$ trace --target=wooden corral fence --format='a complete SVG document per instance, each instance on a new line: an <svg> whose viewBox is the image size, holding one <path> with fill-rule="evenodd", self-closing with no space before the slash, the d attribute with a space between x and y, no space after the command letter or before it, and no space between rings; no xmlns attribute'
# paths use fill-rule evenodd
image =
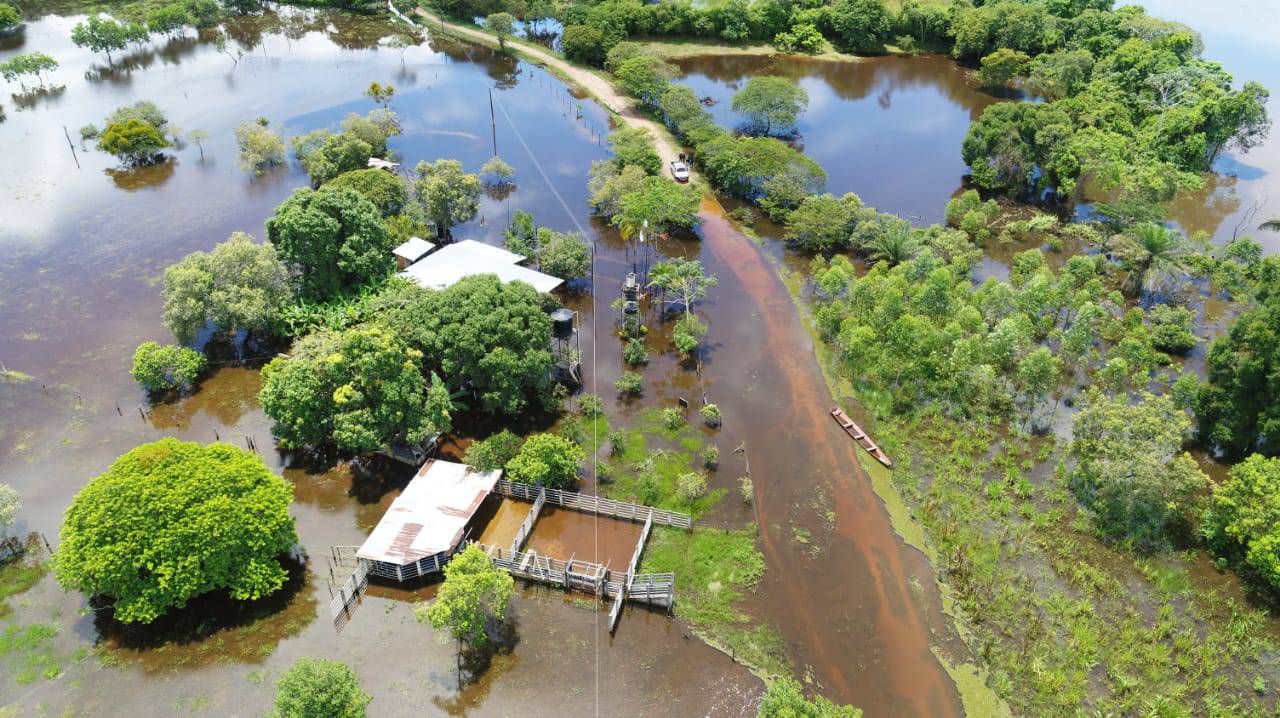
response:
<svg viewBox="0 0 1280 718"><path fill-rule="evenodd" d="M329 609L335 630L339 632L343 629L351 617L367 584L369 569L369 562L361 559L356 559L354 570L338 588L330 603ZM344 548L357 548L355 547L340 547Z"/></svg>
<svg viewBox="0 0 1280 718"><path fill-rule="evenodd" d="M545 490L540 490L528 514L513 539L511 547L511 552L517 552L523 549L525 543L547 498Z"/></svg>
<svg viewBox="0 0 1280 718"><path fill-rule="evenodd" d="M514 576L541 583L593 593L599 596L614 598L620 593L626 593L626 598L666 607L672 606L674 594L674 574L634 574L631 578L632 591L626 591L628 577L603 565L572 559L565 561L531 552L515 552L493 545L476 543L488 554L495 564Z"/></svg>
<svg viewBox="0 0 1280 718"><path fill-rule="evenodd" d="M654 524L672 526L689 530L693 524L691 515L630 503L617 501L592 495L552 488L542 488L532 485L500 479L495 485L494 492L498 494L528 501L534 501L540 493L545 491L547 501L554 505L586 512L592 512L617 518L641 521L651 517Z"/></svg>

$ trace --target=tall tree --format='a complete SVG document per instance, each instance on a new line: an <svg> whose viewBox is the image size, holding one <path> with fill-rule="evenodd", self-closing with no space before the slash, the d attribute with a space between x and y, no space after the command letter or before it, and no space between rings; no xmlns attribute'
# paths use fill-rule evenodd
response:
<svg viewBox="0 0 1280 718"><path fill-rule="evenodd" d="M281 309L291 298L288 270L278 256L276 247L269 243L258 244L251 235L237 232L210 252L195 252L165 270L162 295L164 305L163 320L181 343L190 343L197 333L212 323L218 332L246 331L250 333L262 333L271 329Z"/></svg>
<svg viewBox="0 0 1280 718"><path fill-rule="evenodd" d="M1181 451L1185 433L1191 425L1186 415L1176 407L1170 397L1145 395L1134 405L1124 396L1106 398L1095 392L1074 422L1072 451L1078 463L1072 477L1072 487L1094 516L1096 525L1104 535L1125 540L1146 551L1167 545L1170 528L1190 517L1199 493L1208 487L1208 481L1190 455Z"/></svg>
<svg viewBox="0 0 1280 718"><path fill-rule="evenodd" d="M289 515L291 486L270 471L256 454L225 444L203 445L166 438L137 447L117 459L105 473L93 479L77 494L62 523L60 547L52 559L57 577L63 587L113 598L115 619L128 623L150 623L170 609L184 607L193 597L224 588L236 600L255 600L281 589L287 574L277 559L297 542L293 520Z"/></svg>
<svg viewBox="0 0 1280 718"><path fill-rule="evenodd" d="M498 624L504 621L509 601L514 592L514 579L506 572L496 567L480 547L473 544L454 556L444 568L444 579L431 606L420 605L416 610L418 620L429 623L436 630L449 630L457 640L473 648L482 648L488 644Z"/></svg>
<svg viewBox="0 0 1280 718"><path fill-rule="evenodd" d="M500 45L500 51L505 52L505 40L515 33L515 17L507 12L498 12L487 15L485 24L488 29L497 35Z"/></svg>
<svg viewBox="0 0 1280 718"><path fill-rule="evenodd" d="M465 173L457 160L441 159L432 164L422 160L415 168L418 176L415 186L416 193L428 216L435 223L439 237L448 237L452 227L469 221L475 217L479 209L479 198L482 191L482 185L477 175Z"/></svg>
<svg viewBox="0 0 1280 718"><path fill-rule="evenodd" d="M85 20L74 26L71 36L73 43L80 47L86 48L96 53L105 53L109 62L113 62L112 51L124 50L133 36L128 25L108 16L92 15Z"/></svg>
<svg viewBox="0 0 1280 718"><path fill-rule="evenodd" d="M541 397L550 386L551 355L549 351L551 323L536 289L521 282L504 283L491 274L465 278L443 291L428 290L410 282L394 281L369 303L369 312L422 355L423 370L437 373L453 393L471 397L470 406L489 412L517 415L534 399Z"/></svg>
<svg viewBox="0 0 1280 718"><path fill-rule="evenodd" d="M420 369L421 353L406 346L385 329L374 326L335 333L310 334L296 343L289 358L275 358L263 368L264 384L260 396L264 411L276 421L272 431L286 448L321 445L331 441L342 449L353 451L375 450L399 443L417 444L433 433L449 430L451 405L447 390L436 377L429 387Z"/></svg>
<svg viewBox="0 0 1280 718"><path fill-rule="evenodd" d="M1134 294L1142 291L1155 292L1169 286L1188 273L1192 254L1189 243L1181 233L1176 230L1151 222L1134 226L1124 236L1124 240L1113 245L1116 251L1128 265L1131 273L1129 288Z"/></svg>
<svg viewBox="0 0 1280 718"><path fill-rule="evenodd" d="M664 293L671 293L675 299L663 300L667 303L679 303L683 308L686 316L691 315L695 303L706 296L707 289L718 285L715 275L706 275L701 262L677 257L654 265L650 274L650 285L662 289Z"/></svg>
<svg viewBox="0 0 1280 718"><path fill-rule="evenodd" d="M808 93L796 83L788 78L773 76L757 76L751 78L744 89L734 95L732 101L733 110L745 118L750 129L759 134L768 135L776 130L784 134L792 130L797 119L807 108L809 100Z"/></svg>
<svg viewBox="0 0 1280 718"><path fill-rule="evenodd" d="M280 205L266 223L268 237L294 275L301 294L310 299L324 300L347 290L386 278L394 270L394 241L382 222L377 207L352 189L325 186L317 190L298 189Z"/></svg>

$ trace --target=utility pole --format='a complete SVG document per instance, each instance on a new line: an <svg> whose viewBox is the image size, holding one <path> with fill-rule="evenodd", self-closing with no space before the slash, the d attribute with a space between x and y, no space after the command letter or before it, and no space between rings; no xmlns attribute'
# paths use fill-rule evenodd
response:
<svg viewBox="0 0 1280 718"><path fill-rule="evenodd" d="M494 112L494 106L493 101L492 88L488 89L491 118L491 125L493 149L493 156L498 156L498 153L496 143L496 120Z"/></svg>

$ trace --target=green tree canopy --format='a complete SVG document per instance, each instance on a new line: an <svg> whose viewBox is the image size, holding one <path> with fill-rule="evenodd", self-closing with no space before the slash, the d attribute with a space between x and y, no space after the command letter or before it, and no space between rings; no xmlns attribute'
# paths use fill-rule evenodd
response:
<svg viewBox="0 0 1280 718"><path fill-rule="evenodd" d="M285 146L281 137L257 121L239 125L235 130L235 135L239 152L238 156L240 169L259 177L272 168L285 162Z"/></svg>
<svg viewBox="0 0 1280 718"><path fill-rule="evenodd" d="M295 149L298 153L301 163L311 177L313 187L318 187L343 173L367 168L369 159L373 154L373 146L354 134L345 132L334 134L325 133L323 139L317 146L311 147L304 145L300 151L295 139Z"/></svg>
<svg viewBox="0 0 1280 718"><path fill-rule="evenodd" d="M251 333L262 333L272 329L281 308L291 300L288 270L278 257L276 247L269 243L257 243L251 235L236 232L225 242L219 244L209 253L195 252L165 270L162 295L164 304L163 317L166 325L181 343L190 343L199 331L211 322L219 332L247 331Z"/></svg>
<svg viewBox="0 0 1280 718"><path fill-rule="evenodd" d="M570 280L587 275L590 271L591 263L591 246L576 233L565 233L555 232L545 227L538 229L538 254L539 268L546 273L566 280Z"/></svg>
<svg viewBox="0 0 1280 718"><path fill-rule="evenodd" d="M613 73L621 88L630 95L638 99L642 104L652 107L656 107L669 82L676 74L674 66L662 59L653 55L641 54L628 58L620 63Z"/></svg>
<svg viewBox="0 0 1280 718"><path fill-rule="evenodd" d="M16 27L22 23L22 16L15 7L6 3L0 3L0 32L7 31Z"/></svg>
<svg viewBox="0 0 1280 718"><path fill-rule="evenodd" d="M150 124L137 119L130 119L123 122L112 122L106 126L99 137L98 144L99 149L115 155L123 161L130 164L142 164L152 162L160 155L162 150L170 145L160 130Z"/></svg>
<svg viewBox="0 0 1280 718"><path fill-rule="evenodd" d="M149 623L170 609L184 607L191 598L223 588L236 600L255 600L281 589L287 576L277 558L296 543L293 519L288 514L292 490L284 480L270 471L256 454L225 444L204 445L167 438L137 447L118 458L105 473L91 480L76 496L66 514L61 531L61 546L52 559L57 578L64 587L113 598L115 618L126 623Z"/></svg>
<svg viewBox="0 0 1280 718"><path fill-rule="evenodd" d="M42 52L32 52L12 56L6 61L0 64L0 76L10 82L17 80L25 89L25 82L22 78L26 75L31 75L35 76L40 86L44 87L44 74L58 68L59 64L52 56Z"/></svg>
<svg viewBox="0 0 1280 718"><path fill-rule="evenodd" d="M110 63L112 60L111 52L124 49L132 38L137 37L127 23L118 21L108 16L91 15L86 20L75 25L71 33L72 42L79 47L86 48L96 53L104 53Z"/></svg>
<svg viewBox="0 0 1280 718"><path fill-rule="evenodd" d="M882 0L838 0L828 7L828 22L846 49L855 52L876 52L881 51L892 30L892 18Z"/></svg>
<svg viewBox="0 0 1280 718"><path fill-rule="evenodd" d="M1207 361L1207 380L1201 387L1196 409L1200 437L1234 456L1240 456L1252 450L1270 456L1280 455L1280 392L1276 388L1280 378L1280 273L1276 272L1277 264L1270 260L1266 264L1267 278L1262 281L1263 290L1258 305L1243 313L1230 328L1227 335L1216 339L1210 349Z"/></svg>
<svg viewBox="0 0 1280 718"><path fill-rule="evenodd" d="M565 488L576 482L579 464L585 456L583 449L570 440L557 434L534 434L527 438L517 453L506 465L507 474L510 480L553 488Z"/></svg>
<svg viewBox="0 0 1280 718"><path fill-rule="evenodd" d="M259 396L264 410L275 422L273 432L285 447L319 446L329 441L346 450L366 452L398 443L417 444L433 433L449 430L452 405L444 385L435 376L429 387L421 371L421 353L404 345L384 328L372 327L310 334L296 343L290 356L275 358L263 368L264 385Z"/></svg>
<svg viewBox="0 0 1280 718"><path fill-rule="evenodd" d="M1094 516L1098 528L1104 535L1132 542L1136 547L1149 550L1167 544L1169 529L1188 517L1198 494L1207 487L1208 481L1189 454L1181 452L1184 434L1190 427L1190 420L1174 404L1171 397L1144 395L1138 403L1130 403L1127 396L1107 397L1095 393L1077 416L1073 430L1072 452L1078 462L1072 477L1072 487Z"/></svg>
<svg viewBox="0 0 1280 718"><path fill-rule="evenodd" d="M1272 586L1280 589L1280 459L1253 454L1231 469L1228 480L1214 490L1210 509L1207 513L1205 531L1218 549L1242 558L1247 565Z"/></svg>
<svg viewBox="0 0 1280 718"><path fill-rule="evenodd" d="M400 213L407 200L407 189L404 181L392 173L379 169L360 169L344 173L327 182L326 186L350 189L358 193L373 204L385 218Z"/></svg>
<svg viewBox="0 0 1280 718"><path fill-rule="evenodd" d="M857 211L863 206L861 200L857 195L850 193L838 198L826 192L826 194L808 196L788 217L787 238L803 250L814 253L830 252L848 247L852 240L852 233Z"/></svg>
<svg viewBox="0 0 1280 718"><path fill-rule="evenodd" d="M130 373L143 388L150 392L165 392L193 385L204 370L206 363L204 355L190 348L159 344L155 342L144 342L136 348Z"/></svg>
<svg viewBox="0 0 1280 718"><path fill-rule="evenodd" d="M453 226L467 222L474 218L478 212L482 185L477 175L465 173L458 160L442 159L432 163L422 161L415 167L419 179L415 183L415 191L428 216L436 224L438 237L448 237Z"/></svg>
<svg viewBox="0 0 1280 718"><path fill-rule="evenodd" d="M267 236L294 275L300 293L309 299L323 300L348 290L386 278L394 270L394 240L383 224L377 207L354 190L338 186L312 190L305 188L298 189L276 209L274 215L266 220Z"/></svg>
<svg viewBox="0 0 1280 718"><path fill-rule="evenodd" d="M681 229L687 229L697 224L701 195L696 186L681 184L663 176L645 176L635 189L622 195L619 200L619 213L613 216L612 224L624 228L624 233L631 234L646 226L651 235Z"/></svg>
<svg viewBox="0 0 1280 718"><path fill-rule="evenodd" d="M505 39L515 33L515 17L507 12L490 13L486 18L486 27L498 36L501 50L505 51Z"/></svg>
<svg viewBox="0 0 1280 718"><path fill-rule="evenodd" d="M751 78L745 87L734 95L732 101L733 110L744 117L749 128L759 134L768 135L776 131L786 134L792 130L798 118L807 108L809 99L806 91L790 79L776 76L757 76Z"/></svg>
<svg viewBox="0 0 1280 718"><path fill-rule="evenodd" d="M395 281L369 303L370 315L419 352L424 370L438 374L452 393L472 396L471 408L512 415L523 411L531 399L541 397L550 385L551 356L549 351L551 323L536 289L521 282L504 283L492 274L467 277L445 290L429 290L409 282Z"/></svg>
<svg viewBox="0 0 1280 718"><path fill-rule="evenodd" d="M664 292L664 303L681 304L686 315L691 314L695 303L705 297L708 289L717 285L716 276L706 274L702 265L698 260L688 260L677 256L671 259L654 265L650 274L650 286L659 288ZM667 292L674 296L670 299L665 299Z"/></svg>
<svg viewBox="0 0 1280 718"><path fill-rule="evenodd" d="M474 469L481 471L503 470L508 462L516 456L523 442L522 438L507 429L503 429L497 433L471 444L465 455L465 463Z"/></svg>
<svg viewBox="0 0 1280 718"><path fill-rule="evenodd" d="M472 544L454 556L444 568L444 580L433 603L426 607L420 605L416 610L418 620L428 623L437 630L449 630L456 639L474 648L482 647L489 643L491 634L498 624L505 620L508 603L514 592L514 579L502 569L497 568L480 547Z"/></svg>
<svg viewBox="0 0 1280 718"><path fill-rule="evenodd" d="M1027 74L1031 59L1026 53L1006 48L1001 48L983 57L980 62L979 80L985 86L991 88L999 88L1007 85L1017 78Z"/></svg>
<svg viewBox="0 0 1280 718"><path fill-rule="evenodd" d="M616 162L620 169L627 166L638 166L648 174L653 175L659 174L662 170L661 160L654 146L652 137L648 130L642 127L626 127L610 133L608 140Z"/></svg>
<svg viewBox="0 0 1280 718"><path fill-rule="evenodd" d="M571 60L598 67L602 64L609 47L602 32L598 29L590 26L570 24L565 26L562 36L562 46L565 56Z"/></svg>
<svg viewBox="0 0 1280 718"><path fill-rule="evenodd" d="M304 657L295 662L281 677L276 686L276 693L273 711L268 714L270 718L363 718L367 715L366 708L372 697L363 691L355 674L346 664L333 660L308 658Z"/></svg>

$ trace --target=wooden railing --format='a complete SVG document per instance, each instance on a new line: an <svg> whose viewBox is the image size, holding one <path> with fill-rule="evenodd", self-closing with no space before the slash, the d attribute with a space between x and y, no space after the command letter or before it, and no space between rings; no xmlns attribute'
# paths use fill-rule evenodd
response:
<svg viewBox="0 0 1280 718"><path fill-rule="evenodd" d="M687 529L692 527L692 517L687 514L609 499L592 495L552 488L542 488L532 485L500 479L495 485L494 492L506 496L533 502L541 492L545 492L546 500L554 505L586 512L593 512L617 518L641 521L651 518L653 523Z"/></svg>

